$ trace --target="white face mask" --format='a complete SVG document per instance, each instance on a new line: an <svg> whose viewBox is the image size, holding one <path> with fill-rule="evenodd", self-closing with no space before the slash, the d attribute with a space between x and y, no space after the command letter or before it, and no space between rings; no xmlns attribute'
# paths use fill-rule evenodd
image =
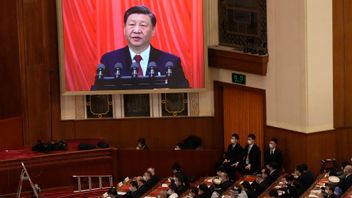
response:
<svg viewBox="0 0 352 198"><path fill-rule="evenodd" d="M272 149L274 148L274 145L273 144L269 144L269 148Z"/></svg>

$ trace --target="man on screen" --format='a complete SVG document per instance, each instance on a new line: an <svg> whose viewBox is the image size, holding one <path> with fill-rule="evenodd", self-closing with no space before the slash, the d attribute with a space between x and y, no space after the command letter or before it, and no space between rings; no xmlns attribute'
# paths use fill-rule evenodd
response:
<svg viewBox="0 0 352 198"><path fill-rule="evenodd" d="M189 86L188 80L185 77L181 64L180 58L171 54L157 49L150 45L150 41L155 34L156 18L154 14L145 6L135 6L130 8L125 12L124 19L124 34L128 44L126 47L106 53L101 58L101 64L103 64L103 76L115 76L118 68L118 73L122 76L130 76L134 73L138 78L143 77L153 76L157 77L162 75L166 76L171 73L168 83L165 87L174 88L188 88Z"/></svg>

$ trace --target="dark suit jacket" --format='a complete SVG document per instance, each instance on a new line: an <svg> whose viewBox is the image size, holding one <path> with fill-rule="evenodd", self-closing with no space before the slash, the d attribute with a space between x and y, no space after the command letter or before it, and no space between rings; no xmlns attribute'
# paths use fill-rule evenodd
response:
<svg viewBox="0 0 352 198"><path fill-rule="evenodd" d="M343 179L342 180L339 185L340 189L341 187L342 192L346 192L347 188L348 190L350 186L351 188L352 182L352 174L347 177Z"/></svg>
<svg viewBox="0 0 352 198"><path fill-rule="evenodd" d="M269 173L268 179L269 178L271 183L272 183L277 180L280 176L281 174L279 170L277 170L273 171L270 175Z"/></svg>
<svg viewBox="0 0 352 198"><path fill-rule="evenodd" d="M300 177L298 179L302 186L305 191L307 189L314 183L315 179L314 175L309 171L305 171L307 172L302 173Z"/></svg>
<svg viewBox="0 0 352 198"><path fill-rule="evenodd" d="M237 143L235 147L232 146L232 144L229 144L228 147L225 158L229 160L230 160L231 165L232 164L238 162L240 162L240 164L243 158L243 149L241 145Z"/></svg>
<svg viewBox="0 0 352 198"><path fill-rule="evenodd" d="M261 153L259 147L255 144L254 144L251 149L249 153L249 155L248 152L249 146L250 145L246 145L244 153L243 162L244 166L246 166L246 158L248 153L248 155L249 159L249 164L251 164L251 168L250 173L252 173L259 172L261 167L261 161L260 156L261 158Z"/></svg>
<svg viewBox="0 0 352 198"><path fill-rule="evenodd" d="M149 60L148 64L153 61L157 64L156 74L160 73L161 75L165 75L167 71L165 64L170 60L174 65L172 69L172 77L169 81L169 86L167 87L174 88L188 88L189 86L188 80L185 77L181 64L180 58L176 56L169 53L164 52L155 48L151 46ZM104 76L107 77L112 77L115 75L115 71L114 67L117 62L120 62L123 66L121 72L121 76L131 76L132 72L131 66L132 62L131 57L128 46L114 51L109 52L105 54L101 57L101 63L105 65ZM150 75L150 69L147 69L146 75Z"/></svg>
<svg viewBox="0 0 352 198"><path fill-rule="evenodd" d="M265 165L266 165L272 162L276 162L279 167L279 169L281 169L283 161L283 159L282 152L280 150L276 149L275 150L273 154L270 154L270 149L266 149L264 156Z"/></svg>

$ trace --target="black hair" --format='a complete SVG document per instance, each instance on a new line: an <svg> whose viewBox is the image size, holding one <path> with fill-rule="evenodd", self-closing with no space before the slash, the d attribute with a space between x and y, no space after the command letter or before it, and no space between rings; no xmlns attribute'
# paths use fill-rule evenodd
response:
<svg viewBox="0 0 352 198"><path fill-rule="evenodd" d="M209 189L207 185L203 183L201 184L200 184L198 188L200 188L198 189L204 192L208 192Z"/></svg>
<svg viewBox="0 0 352 198"><path fill-rule="evenodd" d="M280 167L279 166L277 162L270 162L268 165L272 168L276 170Z"/></svg>
<svg viewBox="0 0 352 198"><path fill-rule="evenodd" d="M270 141L272 141L276 143L277 144L278 143L278 139L276 138L271 138Z"/></svg>
<svg viewBox="0 0 352 198"><path fill-rule="evenodd" d="M108 194L113 195L117 195L117 191L115 187L111 187L108 191Z"/></svg>
<svg viewBox="0 0 352 198"><path fill-rule="evenodd" d="M234 133L233 132L232 137L235 137L238 141L239 139L239 135L236 133Z"/></svg>
<svg viewBox="0 0 352 198"><path fill-rule="evenodd" d="M192 187L191 190L191 192L196 194L197 196L198 194L198 188L196 187Z"/></svg>
<svg viewBox="0 0 352 198"><path fill-rule="evenodd" d="M138 188L138 182L134 180L130 182L130 184L133 188L134 187Z"/></svg>
<svg viewBox="0 0 352 198"><path fill-rule="evenodd" d="M252 133L248 135L248 138L250 138L254 140L256 139L256 136Z"/></svg>
<svg viewBox="0 0 352 198"><path fill-rule="evenodd" d="M265 167L264 172L267 176L268 175L270 174L270 170L266 168Z"/></svg>
<svg viewBox="0 0 352 198"><path fill-rule="evenodd" d="M149 16L151 20L153 27L155 27L157 21L155 15L149 9L149 8L143 5L138 5L140 6L135 6L130 8L125 12L124 17L124 24L126 24L128 17L132 14L144 14Z"/></svg>
<svg viewBox="0 0 352 198"><path fill-rule="evenodd" d="M137 144L138 143L144 146L145 144L146 146L146 142L144 138L141 138L137 140Z"/></svg>
<svg viewBox="0 0 352 198"><path fill-rule="evenodd" d="M301 173L305 172L304 171L308 170L308 166L305 164L301 164L296 166L296 170Z"/></svg>
<svg viewBox="0 0 352 198"><path fill-rule="evenodd" d="M181 171L181 168L179 164L178 163L174 163L172 167L172 170Z"/></svg>

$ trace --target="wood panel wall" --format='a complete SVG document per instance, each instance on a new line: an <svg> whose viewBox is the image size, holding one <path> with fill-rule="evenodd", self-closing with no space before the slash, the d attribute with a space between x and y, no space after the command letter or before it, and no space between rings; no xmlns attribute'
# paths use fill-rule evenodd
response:
<svg viewBox="0 0 352 198"><path fill-rule="evenodd" d="M334 120L335 128L348 127L352 127L352 77L351 79L352 73L352 36L352 0L334 0L333 3L333 54L334 92Z"/></svg>
<svg viewBox="0 0 352 198"><path fill-rule="evenodd" d="M4 119L0 120L0 150L11 149L15 149L19 147L23 146L22 122L22 121L21 117L14 117L12 118Z"/></svg>
<svg viewBox="0 0 352 198"><path fill-rule="evenodd" d="M273 137L278 138L279 142L278 144L279 148L283 151L284 157L284 168L288 171L293 171L296 165L303 163L307 163L311 170L316 174L320 172L321 160L329 158L334 158L340 163L349 160L352 156L352 147L351 143L352 137L352 128L339 129L309 134L306 134L278 128L267 126L265 136L265 142L267 142Z"/></svg>
<svg viewBox="0 0 352 198"><path fill-rule="evenodd" d="M1 81L0 86L1 93L0 102L0 119L21 116L21 104L20 91L21 89L19 77L20 75L18 44L18 40L17 5L17 1L0 1L0 42L1 40L0 49L0 77Z"/></svg>

